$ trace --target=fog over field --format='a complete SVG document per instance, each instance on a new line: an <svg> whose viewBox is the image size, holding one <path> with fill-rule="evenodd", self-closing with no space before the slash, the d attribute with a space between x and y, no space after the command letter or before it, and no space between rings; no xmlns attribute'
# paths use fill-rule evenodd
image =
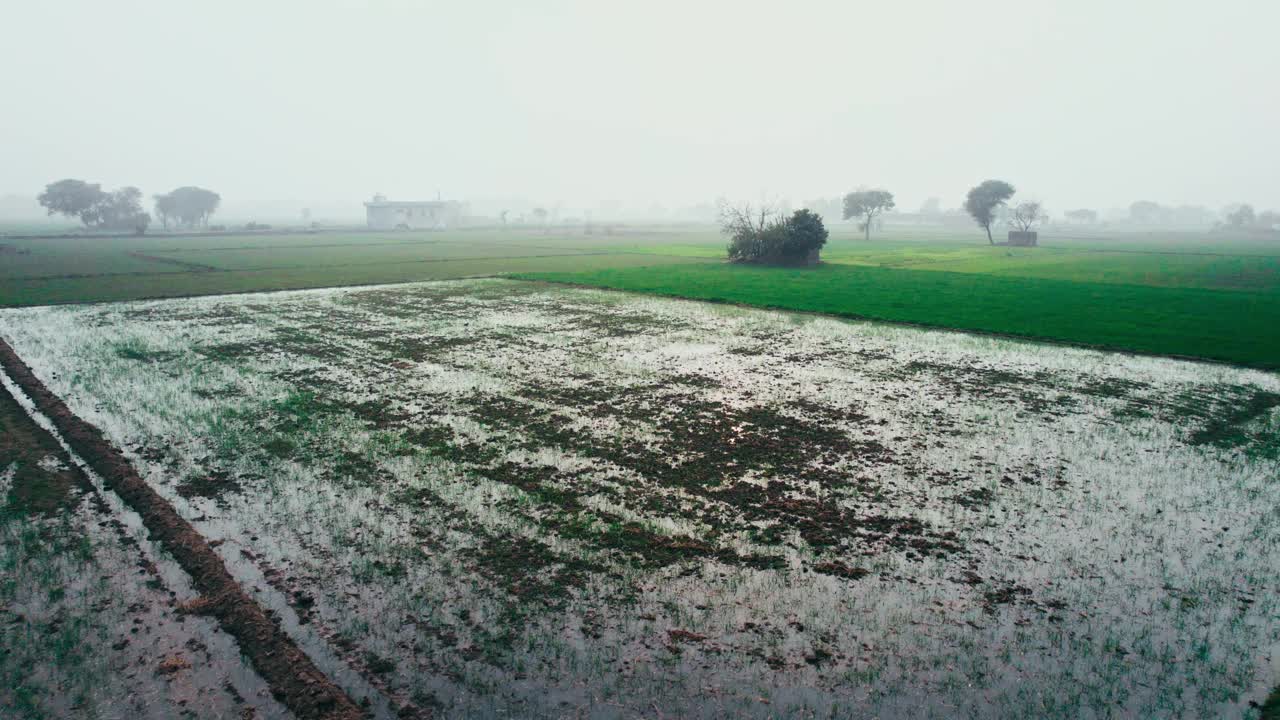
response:
<svg viewBox="0 0 1280 720"><path fill-rule="evenodd" d="M1280 0L687 1L343 0L0 0L0 720L227 718L290 720L865 718L1280 720L1280 70Z"/></svg>
<svg viewBox="0 0 1280 720"><path fill-rule="evenodd" d="M480 213L539 204L579 210L644 212L733 198L781 197L798 207L808 198L839 195L861 185L891 187L906 210L936 195L945 207L959 207L966 189L986 177L1003 177L1054 207L1124 207L1137 198L1217 207L1244 200L1269 208L1280 203L1280 138L1277 134L1280 4L1245 0L1216 2L904 2L900 3L578 2L119 2L5 0L0 63L4 76L0 134L0 195L34 196L46 183L67 176L112 186L136 185L149 195L192 183L219 190L228 216L275 212L294 217L301 206L357 218L368 196L463 199Z"/></svg>

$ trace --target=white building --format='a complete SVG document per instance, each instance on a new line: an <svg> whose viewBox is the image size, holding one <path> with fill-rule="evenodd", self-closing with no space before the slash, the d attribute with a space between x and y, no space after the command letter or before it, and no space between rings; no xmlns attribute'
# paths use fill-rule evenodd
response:
<svg viewBox="0 0 1280 720"><path fill-rule="evenodd" d="M448 201L391 201L381 194L376 194L372 200L365 203L368 227L372 229L388 230L393 229L442 229L457 225L462 217L462 207L460 203Z"/></svg>

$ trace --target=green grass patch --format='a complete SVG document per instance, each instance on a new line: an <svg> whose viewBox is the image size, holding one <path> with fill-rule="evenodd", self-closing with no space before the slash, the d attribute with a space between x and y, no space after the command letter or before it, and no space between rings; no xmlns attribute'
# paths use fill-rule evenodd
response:
<svg viewBox="0 0 1280 720"><path fill-rule="evenodd" d="M249 235L26 237L0 238L0 307L119 300L416 281L511 273L571 272L665 264L718 262L724 257L727 241L712 225L637 226L587 234L581 229L464 229L434 232L368 232L350 231ZM867 240L850 225L834 224L822 258L831 264L1099 283L1230 290L1280 295L1280 236L1236 236L1219 233L1090 233L1074 229L1041 233L1041 248L991 247L977 229L890 227Z"/></svg>
<svg viewBox="0 0 1280 720"><path fill-rule="evenodd" d="M702 300L1013 335L1105 347L1145 353L1198 357L1269 368L1280 367L1280 298L1274 294L1147 286L829 264L811 269L769 268L707 263L695 265L599 269L585 272L517 273L523 279L562 282Z"/></svg>

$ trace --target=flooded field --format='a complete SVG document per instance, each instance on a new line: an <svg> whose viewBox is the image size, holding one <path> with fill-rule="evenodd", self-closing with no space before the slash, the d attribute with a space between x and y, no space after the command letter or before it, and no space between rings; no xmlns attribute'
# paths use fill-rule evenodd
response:
<svg viewBox="0 0 1280 720"><path fill-rule="evenodd" d="M503 280L484 280L3 311L0 333L69 408L101 430L208 541L254 598L287 614L291 630L320 667L378 715L577 717L774 715L838 717L1248 717L1280 676L1280 520L1273 500L1280 471L1280 377L1234 368Z"/></svg>
<svg viewBox="0 0 1280 720"><path fill-rule="evenodd" d="M141 718L212 717L287 718L261 680L241 659L235 645L211 620L186 611L196 598L185 578L147 538L136 517L91 481L53 437L31 423L25 410L5 388L0 388L0 707L12 718Z"/></svg>

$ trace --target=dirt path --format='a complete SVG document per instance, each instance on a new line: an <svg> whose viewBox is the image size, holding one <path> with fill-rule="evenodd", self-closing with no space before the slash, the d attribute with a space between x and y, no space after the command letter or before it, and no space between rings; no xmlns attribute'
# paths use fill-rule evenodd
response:
<svg viewBox="0 0 1280 720"><path fill-rule="evenodd" d="M364 717L359 707L318 669L294 642L235 581L216 552L199 533L141 478L121 453L107 442L100 432L77 416L35 376L7 343L0 339L0 365L60 432L71 446L103 479L104 483L138 513L151 536L170 552L192 579L194 587L201 595L203 612L217 619L222 628L237 640L241 650L283 704L302 719L346 720Z"/></svg>

